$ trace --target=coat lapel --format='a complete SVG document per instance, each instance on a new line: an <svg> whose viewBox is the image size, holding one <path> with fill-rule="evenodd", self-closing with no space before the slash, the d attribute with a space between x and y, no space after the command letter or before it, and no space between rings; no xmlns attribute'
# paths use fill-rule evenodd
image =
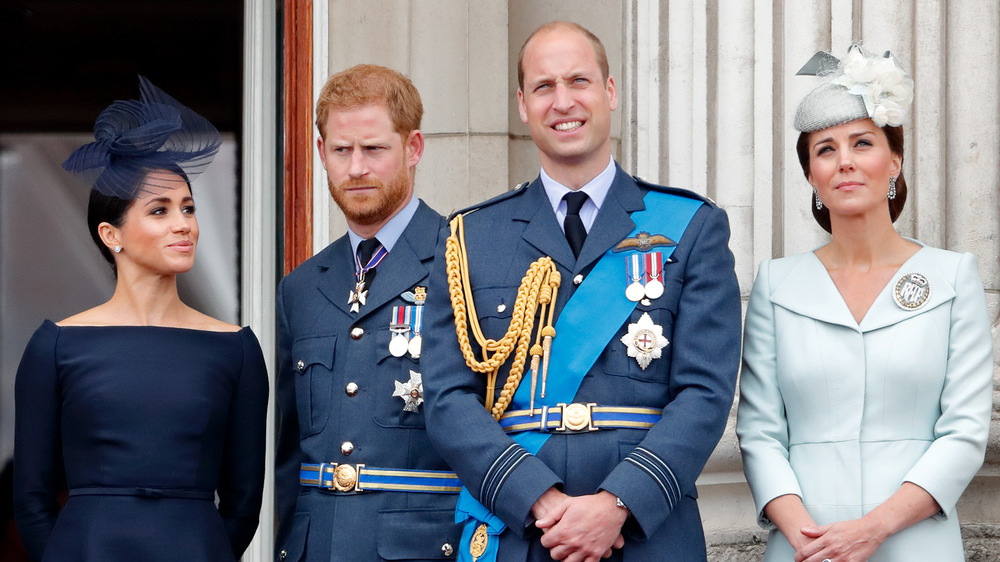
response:
<svg viewBox="0 0 1000 562"><path fill-rule="evenodd" d="M828 323L841 325L856 331L867 332L883 328L926 312L954 298L955 294L954 288L937 266L927 249L921 249L903 264L873 303L860 325L855 320L842 296L820 260L811 252L795 257L795 263L784 278L776 284L771 296L772 303L804 316ZM900 278L912 272L923 274L930 282L931 294L927 303L918 310L906 310L896 304L893 298L893 291Z"/></svg>
<svg viewBox="0 0 1000 562"><path fill-rule="evenodd" d="M873 303L860 325L862 332L873 331L902 321L931 310L955 297L956 293L953 283L943 273L935 260L930 249L922 248L903 264ZM902 278L911 273L918 273L927 278L930 286L930 294L926 303L917 310L909 310L897 305L894 298L895 287Z"/></svg>
<svg viewBox="0 0 1000 562"><path fill-rule="evenodd" d="M796 262L786 276L775 287L771 296L771 302L798 314L829 323L841 325L857 331L858 325L823 264L812 251L795 257Z"/></svg>

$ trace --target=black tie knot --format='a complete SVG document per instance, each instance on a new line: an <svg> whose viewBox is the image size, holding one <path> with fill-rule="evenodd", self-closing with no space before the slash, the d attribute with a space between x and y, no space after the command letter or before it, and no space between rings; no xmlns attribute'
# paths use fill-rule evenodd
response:
<svg viewBox="0 0 1000 562"><path fill-rule="evenodd" d="M579 215L579 213L588 198L587 193L576 191L566 194L563 198L567 204L567 216L572 215Z"/></svg>
<svg viewBox="0 0 1000 562"><path fill-rule="evenodd" d="M373 237L374 238L363 240L358 244L358 256L362 267L366 266L380 245L379 241Z"/></svg>

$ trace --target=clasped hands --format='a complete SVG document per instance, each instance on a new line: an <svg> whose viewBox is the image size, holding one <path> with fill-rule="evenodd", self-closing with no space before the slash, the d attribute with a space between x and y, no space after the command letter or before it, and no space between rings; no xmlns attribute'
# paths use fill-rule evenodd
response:
<svg viewBox="0 0 1000 562"><path fill-rule="evenodd" d="M882 541L863 519L855 519L823 525L807 525L800 530L803 539L799 544L794 558L795 562L810 562L830 559L839 562L863 562L873 555Z"/></svg>
<svg viewBox="0 0 1000 562"><path fill-rule="evenodd" d="M625 540L620 531L628 515L627 511L618 506L616 496L606 491L584 496L569 496L555 488L550 488L533 504L532 513L536 520L534 525L542 531L541 544L549 550L552 559L570 562L595 562L602 558L610 558L613 548L622 548Z"/></svg>

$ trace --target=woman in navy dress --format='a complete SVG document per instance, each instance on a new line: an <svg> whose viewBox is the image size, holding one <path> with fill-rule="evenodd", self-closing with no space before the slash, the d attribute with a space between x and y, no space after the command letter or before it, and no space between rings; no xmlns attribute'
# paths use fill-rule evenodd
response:
<svg viewBox="0 0 1000 562"><path fill-rule="evenodd" d="M100 115L95 126L96 141L77 150L62 166L94 179L88 212L88 226L92 237L117 274L115 292L109 301L58 322L45 321L33 335L25 351L16 377L15 474L15 514L22 537L32 559L64 561L221 561L238 559L249 544L258 524L264 473L265 420L268 386L262 351L252 331L211 318L185 305L179 298L176 275L192 269L199 232L189 179L208 165L221 144L219 134L209 122L140 77L141 100L117 101ZM69 491L68 501L60 509L59 492L65 486Z"/></svg>

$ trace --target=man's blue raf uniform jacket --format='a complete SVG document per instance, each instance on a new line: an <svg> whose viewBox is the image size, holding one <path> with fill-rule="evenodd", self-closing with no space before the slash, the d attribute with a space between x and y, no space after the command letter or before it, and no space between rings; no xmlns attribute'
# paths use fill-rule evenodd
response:
<svg viewBox="0 0 1000 562"><path fill-rule="evenodd" d="M279 285L277 296L279 351L278 396L279 416L276 484L279 527L275 551L277 560L300 561L454 560L461 529L453 523L456 494L383 491L344 493L299 484L300 463L345 463L397 469L450 470L427 439L424 420L426 404L420 405L417 412L403 412L404 400L393 395L396 381L405 383L422 368L409 354L395 358L388 350L393 307L413 304L400 297L417 286L426 287L443 218L422 202L393 248L379 265L365 304L356 314L349 311L348 296L355 283L355 265L349 237L343 236L290 273Z"/></svg>
<svg viewBox="0 0 1000 562"><path fill-rule="evenodd" d="M531 505L552 485L574 496L606 490L619 497L632 512L623 529L626 543L613 560L693 562L707 557L696 497L695 481L722 434L732 403L740 353L741 308L733 257L728 248L729 228L725 212L706 199L688 225L664 271L665 293L647 305L639 304L606 345L577 392L573 402L663 409L662 418L650 429L614 429L576 434L552 434L537 455L524 455L483 406L486 378L467 367L457 342L444 265L442 240L430 285L426 318L428 334L422 359L428 428L432 441L474 497L503 520L507 527L500 537L499 561L550 560L530 516ZM650 189L701 200L689 191L655 186L638 181L619 169L581 251L575 260L539 178L526 187L486 202L464 216L465 239L476 311L486 337L499 340L508 327L518 287L531 262L548 255L556 262L562 279L555 307L557 315L575 290L574 276L587 274L604 253L627 237L635 226L629 215L644 208L643 197ZM669 341L661 356L642 370L619 339L647 311ZM626 290L625 258L621 260L621 283L605 288L608 294ZM498 390L506 379L509 361L498 377ZM474 353L483 358L473 339ZM549 372L549 382L560 374Z"/></svg>

